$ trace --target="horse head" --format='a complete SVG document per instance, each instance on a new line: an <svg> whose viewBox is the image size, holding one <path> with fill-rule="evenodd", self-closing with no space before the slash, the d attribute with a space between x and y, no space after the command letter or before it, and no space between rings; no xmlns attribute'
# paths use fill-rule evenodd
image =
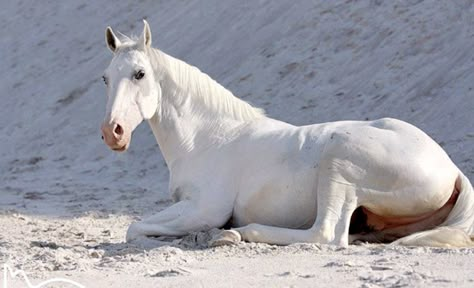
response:
<svg viewBox="0 0 474 288"><path fill-rule="evenodd" d="M106 114L101 128L102 132L102 137L105 142L112 150L120 152L124 151L129 147L133 130L144 120L148 120L156 113L161 97L161 88L155 78L155 74L149 56L151 49L151 31L148 24L144 19L144 29L142 34L136 41L126 37L119 39L114 33L112 29L108 26L105 32L105 39L108 47L114 54L113 59L104 74L103 79L107 87L107 97Z"/></svg>

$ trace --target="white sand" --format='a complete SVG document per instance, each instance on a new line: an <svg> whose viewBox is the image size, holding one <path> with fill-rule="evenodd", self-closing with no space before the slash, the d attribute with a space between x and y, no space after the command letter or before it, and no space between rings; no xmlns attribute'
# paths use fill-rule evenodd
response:
<svg viewBox="0 0 474 288"><path fill-rule="evenodd" d="M4 1L0 10L0 223L0 263L26 272L34 284L52 277L65 277L91 287L247 287L474 287L474 249L448 249L389 247L380 245L352 246L348 249L314 244L297 244L285 247L248 243L230 247L206 248L206 242L214 231L193 234L181 239L162 239L141 247L124 244L124 234L129 223L158 211L170 204L167 188L168 172L149 128L144 124L135 131L130 151L120 155L110 152L101 141L98 127L104 114L105 92L100 76L112 57L104 45L104 29L108 24L125 33L141 31L141 19L146 16L152 27L154 46L197 66L242 98L266 109L270 116L296 124L301 124L348 119L373 119L386 116L396 117L417 125L437 140L470 178L474 180L474 128L473 124L474 98L474 8L471 1L326 1L232 1L126 1L110 4L80 0L65 2ZM21 280L8 278L9 287L25 287Z"/></svg>
<svg viewBox="0 0 474 288"><path fill-rule="evenodd" d="M91 215L70 219L47 219L11 214L0 217L2 227L7 227L2 234L1 254L9 266L24 269L35 283L51 277L62 277L74 280L89 287L230 287L234 286L311 287L473 287L474 249L457 249L392 247L379 245L353 246L347 249L332 246L313 244L298 244L282 247L264 244L244 243L231 247L206 248L206 241L211 236L207 233L195 233L184 238L166 242L162 247L144 248L123 243L124 232L131 217L125 216L105 216ZM20 281L15 278L9 282L20 285Z"/></svg>

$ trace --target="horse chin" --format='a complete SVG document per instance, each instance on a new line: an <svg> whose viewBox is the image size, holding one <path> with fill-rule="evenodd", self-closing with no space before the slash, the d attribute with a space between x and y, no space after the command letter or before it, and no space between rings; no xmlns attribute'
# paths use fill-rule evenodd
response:
<svg viewBox="0 0 474 288"><path fill-rule="evenodd" d="M121 153L121 152L125 152L128 148L129 147L129 143L124 144L126 145L115 147L110 147L113 151Z"/></svg>

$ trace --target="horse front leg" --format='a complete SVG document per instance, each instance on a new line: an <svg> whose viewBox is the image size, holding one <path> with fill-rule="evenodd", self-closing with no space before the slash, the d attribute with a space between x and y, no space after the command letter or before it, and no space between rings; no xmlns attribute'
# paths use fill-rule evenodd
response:
<svg viewBox="0 0 474 288"><path fill-rule="evenodd" d="M192 232L206 230L224 225L231 213L227 213L222 210L218 210L210 208L200 207L191 200L185 200L176 203L152 216L140 221L131 224L128 229L126 236L126 241L131 242L138 239L153 236L182 236Z"/></svg>

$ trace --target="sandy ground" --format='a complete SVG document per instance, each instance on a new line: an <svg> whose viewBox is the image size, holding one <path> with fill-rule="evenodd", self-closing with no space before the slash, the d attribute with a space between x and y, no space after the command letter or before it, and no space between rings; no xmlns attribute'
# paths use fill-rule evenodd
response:
<svg viewBox="0 0 474 288"><path fill-rule="evenodd" d="M208 248L207 241L215 231L196 233L180 239L157 239L141 247L123 243L126 229L131 222L163 209L170 204L167 188L168 172L149 127L142 125L135 131L130 150L122 155L111 153L101 141L98 127L104 112L105 91L100 78L111 57L104 43L104 29L108 24L125 33L140 33L142 18L147 18L152 27L154 46L199 67L243 99L265 109L269 116L296 124L305 124L346 119L374 119L387 116L399 118L419 126L439 142L468 177L474 180L474 130L472 116L474 105L474 9L472 1L237 1L113 1L71 1L4 1L0 10L0 196L0 264L25 271L34 284L52 277L66 277L89 287L365 287L474 287L474 249L407 248L378 245L352 246L346 249L314 244L297 244L284 247L247 243L230 247ZM7 272L8 287L26 287L22 279L10 277Z"/></svg>
<svg viewBox="0 0 474 288"><path fill-rule="evenodd" d="M157 242L147 247L131 245L123 243L124 232L130 220L127 216L111 215L107 216L91 215L76 218L60 219L45 219L15 214L0 217L2 227L8 227L2 232L1 260L13 267L25 270L35 284L52 276L74 280L89 287L263 287L470 287L474 285L472 270L474 263L474 249L414 248L378 245L353 246L346 248L315 244L296 244L284 247L264 244L244 243L234 246L207 248L207 242L216 230L192 234L180 239L169 239ZM20 282L14 278L10 287L20 287Z"/></svg>

